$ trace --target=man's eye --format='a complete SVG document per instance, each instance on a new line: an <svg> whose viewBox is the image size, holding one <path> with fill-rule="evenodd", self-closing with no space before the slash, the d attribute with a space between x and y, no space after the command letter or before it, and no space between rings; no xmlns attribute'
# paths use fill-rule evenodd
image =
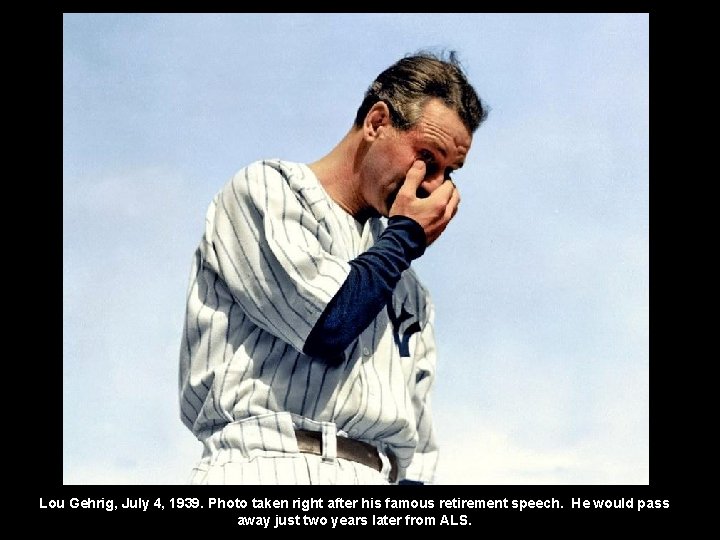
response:
<svg viewBox="0 0 720 540"><path fill-rule="evenodd" d="M424 153L420 155L420 159L425 162L426 168L426 175L431 175L435 173L437 169L437 165L435 162L433 157L428 154Z"/></svg>

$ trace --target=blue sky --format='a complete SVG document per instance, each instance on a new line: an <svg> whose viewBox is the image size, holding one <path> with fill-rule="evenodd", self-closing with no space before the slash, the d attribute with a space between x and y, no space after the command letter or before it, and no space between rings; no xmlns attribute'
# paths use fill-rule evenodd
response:
<svg viewBox="0 0 720 540"><path fill-rule="evenodd" d="M445 233L414 266L431 291L437 307L438 375L433 404L442 449L438 484L647 484L649 480L649 29L648 14L65 14L63 18L63 484L184 484L202 447L179 421L177 393L177 363L191 257L200 237L207 203L236 170L255 160L274 157L309 162L323 156L348 130L364 91L376 74L403 55L423 48L457 50L471 80L492 111L475 136L466 165L457 177L463 207Z"/></svg>

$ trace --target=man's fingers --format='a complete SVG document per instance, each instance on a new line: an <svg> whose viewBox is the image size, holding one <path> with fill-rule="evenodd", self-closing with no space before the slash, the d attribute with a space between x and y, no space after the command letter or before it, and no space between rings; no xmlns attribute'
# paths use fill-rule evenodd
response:
<svg viewBox="0 0 720 540"><path fill-rule="evenodd" d="M426 166L424 162L420 160L416 160L408 171L402 189L410 191L414 194L420 186L425 178Z"/></svg>
<svg viewBox="0 0 720 540"><path fill-rule="evenodd" d="M429 199L434 199L443 203L447 205L450 201L453 195L453 193L457 191L452 181L450 180L446 180L436 189L429 195Z"/></svg>
<svg viewBox="0 0 720 540"><path fill-rule="evenodd" d="M446 218L448 221L454 217L459 207L460 197L459 192L453 185L453 188L450 199L446 207Z"/></svg>
<svg viewBox="0 0 720 540"><path fill-rule="evenodd" d="M444 230L457 211L460 199L459 193L453 182L449 178L441 184L426 197L417 197L417 191L425 180L426 166L424 162L417 160L408 171L404 182L390 209L389 215L403 215L409 217L419 223L425 232L428 245L432 244Z"/></svg>

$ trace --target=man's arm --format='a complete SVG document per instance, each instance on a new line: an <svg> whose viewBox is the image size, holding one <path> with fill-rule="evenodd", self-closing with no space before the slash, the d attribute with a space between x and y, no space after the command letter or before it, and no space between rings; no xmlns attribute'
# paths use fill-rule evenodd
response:
<svg viewBox="0 0 720 540"><path fill-rule="evenodd" d="M412 260L421 256L428 245L438 238L457 211L459 196L453 182L446 182L425 198L418 198L417 193L425 176L425 163L418 160L411 167L390 211L388 226L374 246L369 250L350 262L351 270L343 285L327 306L310 333L303 350L305 354L324 358L331 363L339 363L343 360L342 353L372 321L391 298L392 292L404 271L410 266Z"/></svg>
<svg viewBox="0 0 720 540"><path fill-rule="evenodd" d="M311 332L302 351L311 356L323 358L337 364L343 360L342 353L374 319L392 297L392 293L403 272L410 266L412 260L421 256L426 248L425 233L418 223L407 217L397 215L389 218L387 227L373 247L350 262L351 269L345 282L326 308Z"/></svg>
<svg viewBox="0 0 720 540"><path fill-rule="evenodd" d="M352 261L347 262L325 251L315 234L322 229L313 215L300 205L277 170L267 165L258 163L241 171L225 187L217 199L217 209L209 223L203 252L204 262L216 271L249 318L256 324L302 352L334 361L344 349L357 338L387 302L401 274L445 228L457 208L457 193L451 182L446 182L426 198L417 198L417 191L424 178L425 163L417 162L410 170L390 212L389 232L382 234L377 245Z"/></svg>

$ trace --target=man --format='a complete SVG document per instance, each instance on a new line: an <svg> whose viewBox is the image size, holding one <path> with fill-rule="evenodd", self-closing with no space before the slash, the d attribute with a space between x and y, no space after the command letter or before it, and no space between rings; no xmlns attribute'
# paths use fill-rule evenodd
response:
<svg viewBox="0 0 720 540"><path fill-rule="evenodd" d="M450 175L464 164L475 131L487 115L486 110L451 52L447 59L425 53L403 58L380 74L368 89L350 131L327 155L309 165L278 160L258 161L239 171L214 198L208 210L204 235L194 257L180 357L180 404L182 421L204 445L203 455L189 481L200 484L348 484L427 483L433 480L438 454L430 413L430 391L435 374L434 313L428 293L409 267L442 233L458 209L460 197Z"/></svg>

